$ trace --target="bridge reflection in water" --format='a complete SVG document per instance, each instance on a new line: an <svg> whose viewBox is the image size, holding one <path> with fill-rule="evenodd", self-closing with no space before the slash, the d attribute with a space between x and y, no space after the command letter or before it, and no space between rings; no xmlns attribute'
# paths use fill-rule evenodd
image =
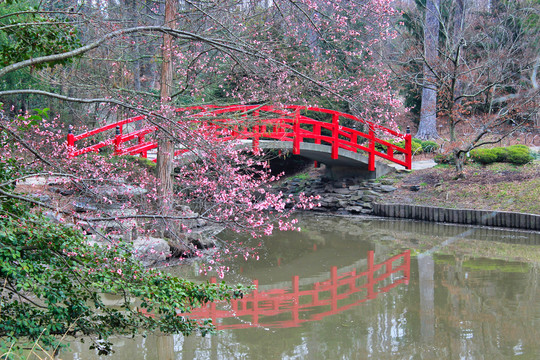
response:
<svg viewBox="0 0 540 360"><path fill-rule="evenodd" d="M297 327L306 322L317 321L328 316L342 312L370 300L374 299L380 294L384 293L401 284L408 284L410 277L410 249L395 256L376 264L374 260L374 252L369 250L367 258L367 270L358 273L357 269L339 274L336 266L331 268L329 280L316 282L310 285L300 285L299 276L292 276L292 287L259 291L258 279L253 281L256 290L240 299L232 300L230 306L225 303L211 303L202 308L194 309L192 313L179 314L194 319L211 319L218 330L258 327L279 328ZM237 323L223 323L222 319L236 319ZM213 277L212 282L217 281Z"/></svg>

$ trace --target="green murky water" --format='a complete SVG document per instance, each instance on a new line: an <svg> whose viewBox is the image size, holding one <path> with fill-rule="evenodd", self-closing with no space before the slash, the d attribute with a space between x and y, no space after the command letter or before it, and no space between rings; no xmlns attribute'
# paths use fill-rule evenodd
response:
<svg viewBox="0 0 540 360"><path fill-rule="evenodd" d="M361 359L540 359L540 353L540 234L434 224L408 221L369 220L356 218L310 217L300 219L303 231L299 233L280 233L264 239L259 260L238 258L228 264L233 269L224 279L232 283L256 284L257 290L228 306L217 304L198 311L194 316L211 317L222 331L219 335L210 337L154 336L133 339L119 338L112 340L116 345L115 359ZM71 343L72 352L59 355L63 359L99 359L83 343ZM203 280L198 274L196 264L170 269L180 276Z"/></svg>

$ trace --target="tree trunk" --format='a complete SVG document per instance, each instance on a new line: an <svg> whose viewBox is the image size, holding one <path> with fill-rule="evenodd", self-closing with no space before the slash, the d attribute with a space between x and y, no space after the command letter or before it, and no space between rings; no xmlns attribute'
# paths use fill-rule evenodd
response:
<svg viewBox="0 0 540 360"><path fill-rule="evenodd" d="M453 25L452 48L454 55L455 53L454 70L454 83L452 88L453 92L452 97L452 102L460 103L460 100L455 101L455 99L462 95L463 91L463 83L460 78L460 68L461 58L465 55L461 53L464 42L463 38L463 34L465 26L465 5L464 0L456 0L455 3Z"/></svg>
<svg viewBox="0 0 540 360"><path fill-rule="evenodd" d="M158 142L158 148L156 174L160 182L158 189L158 193L162 210L166 210L171 202L173 189L172 174L172 162L174 155L174 144L169 135L161 133L159 137ZM171 88L173 77L172 55L173 37L168 34L163 34L162 62L160 92L161 102L161 107L167 117L175 115L168 109L170 102ZM166 0L165 9L165 25L174 29L175 23L174 21L176 13L176 1L172 0ZM167 123L162 126L166 129L172 129L172 118Z"/></svg>
<svg viewBox="0 0 540 360"><path fill-rule="evenodd" d="M463 171L465 163L466 157L466 152L463 151L458 149L459 150L454 150L454 159L456 168L456 172L458 177L463 177Z"/></svg>
<svg viewBox="0 0 540 360"><path fill-rule="evenodd" d="M439 13L440 4L440 0L426 0L426 9L424 29L424 55L425 59L423 69L423 84L421 108L419 128L416 137L423 140L433 139L439 137L437 130L436 118L437 102L437 79L434 71L438 56Z"/></svg>

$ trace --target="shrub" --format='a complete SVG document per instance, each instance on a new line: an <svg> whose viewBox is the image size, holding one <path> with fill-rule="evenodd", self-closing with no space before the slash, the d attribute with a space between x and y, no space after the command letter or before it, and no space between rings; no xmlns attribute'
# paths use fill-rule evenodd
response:
<svg viewBox="0 0 540 360"><path fill-rule="evenodd" d="M497 155L490 149L475 149L470 152L470 154L473 160L474 161L485 165L493 163L497 161Z"/></svg>
<svg viewBox="0 0 540 360"><path fill-rule="evenodd" d="M423 152L423 149L421 141L417 139L412 139L411 146L412 155L413 154L419 154ZM399 146L404 147L405 145L404 141L399 142Z"/></svg>
<svg viewBox="0 0 540 360"><path fill-rule="evenodd" d="M387 146L379 143L375 143L375 150L381 152L386 153L387 151ZM395 143L391 140L387 140L387 142L391 143Z"/></svg>
<svg viewBox="0 0 540 360"><path fill-rule="evenodd" d="M497 148L489 149L490 150L495 154L496 158L496 162L506 162L508 157L508 149L504 147L495 147Z"/></svg>
<svg viewBox="0 0 540 360"><path fill-rule="evenodd" d="M432 141L422 141L421 143L422 149L425 153L429 153L437 151L439 149L439 145L436 142Z"/></svg>
<svg viewBox="0 0 540 360"><path fill-rule="evenodd" d="M508 153L507 158L507 162L517 165L522 165L528 163L534 159L530 152L529 148L525 146L521 145L514 145L507 148Z"/></svg>
<svg viewBox="0 0 540 360"><path fill-rule="evenodd" d="M528 151L530 151L529 147L525 146L527 145L518 144L514 144L516 145L512 145L507 148L510 149L520 149Z"/></svg>
<svg viewBox="0 0 540 360"><path fill-rule="evenodd" d="M496 162L506 162L518 165L523 165L533 160L534 158L531 154L529 148L523 145L514 145L507 147L500 147L489 149L475 149L470 152L472 159L476 162L483 164L490 164Z"/></svg>
<svg viewBox="0 0 540 360"><path fill-rule="evenodd" d="M419 154L423 152L423 142L420 140L416 139L412 139L411 144L411 148L412 154ZM387 151L387 146L384 145L379 143L375 143L375 149L380 152L386 153ZM386 141L390 143L400 147L403 148L405 147L405 140L402 140L398 142L393 140L388 140Z"/></svg>
<svg viewBox="0 0 540 360"><path fill-rule="evenodd" d="M451 153L447 154L439 154L435 155L434 160L436 163L441 164L455 164L455 162L454 155Z"/></svg>

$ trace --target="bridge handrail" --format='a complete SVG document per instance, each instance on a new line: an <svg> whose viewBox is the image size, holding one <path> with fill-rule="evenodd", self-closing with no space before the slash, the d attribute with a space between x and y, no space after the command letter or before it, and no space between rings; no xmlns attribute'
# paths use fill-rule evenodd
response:
<svg viewBox="0 0 540 360"><path fill-rule="evenodd" d="M260 139L268 138L284 141L293 141L293 154L300 154L300 143L305 139L313 139L316 144L327 143L332 147L332 158L337 160L339 148L355 152L360 151L367 152L369 160L368 165L368 170L375 170L375 156L397 163L411 169L412 158L410 134L401 134L393 130L351 115L333 110L316 107L293 105L276 108L270 105L233 105L227 106L205 105L180 108L176 109L177 114L193 111L189 116L192 122L203 124L202 128L219 123L226 124L222 128L232 127L232 134L222 136L225 141L234 137L247 139L252 138L254 148L258 147ZM155 126L137 130L128 134L123 134L123 126L127 124L145 119L145 116L130 117L78 135L73 135L71 129L67 139L71 157L78 156L88 152L97 151L105 146L114 145L114 151L115 155L130 154L140 154L145 157L148 147L142 146L147 142L144 136L158 130ZM82 149L76 149L74 144L78 141L111 129L117 129L114 139L107 139ZM345 127L339 123L340 118L352 120L367 125L368 129L367 133L356 129ZM242 121L233 122L231 117L216 118L223 114L238 113L242 117L246 117L250 112L258 121L251 121L246 127L246 122ZM324 113L332 116L332 122L315 120L301 113L302 111ZM406 141L403 147L377 137L375 131L384 132L387 136L400 138ZM138 137L138 144L123 149L122 144L130 141ZM261 112L272 113L279 116L275 118L261 118ZM401 160L393 156L395 152L405 154L405 160ZM386 147L386 153L376 150L376 143ZM314 127L312 131L302 128L301 125ZM358 142L359 138L366 139L365 146ZM329 131L331 135L323 135L321 129ZM269 127L274 130L268 132ZM203 119L208 116L212 119Z"/></svg>

